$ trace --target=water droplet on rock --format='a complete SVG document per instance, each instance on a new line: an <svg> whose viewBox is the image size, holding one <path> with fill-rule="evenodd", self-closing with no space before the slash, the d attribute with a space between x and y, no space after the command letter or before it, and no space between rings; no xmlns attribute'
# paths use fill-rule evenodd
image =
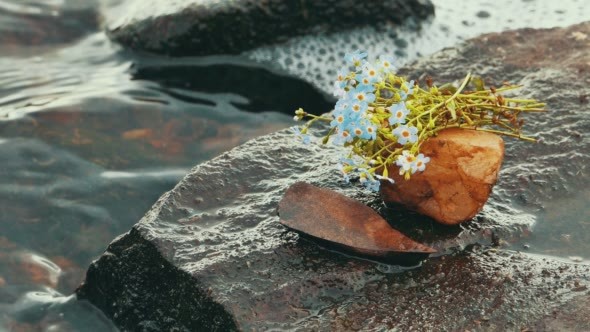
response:
<svg viewBox="0 0 590 332"><path fill-rule="evenodd" d="M477 17L482 18L489 18L491 16L489 12L485 11L478 11L476 15Z"/></svg>

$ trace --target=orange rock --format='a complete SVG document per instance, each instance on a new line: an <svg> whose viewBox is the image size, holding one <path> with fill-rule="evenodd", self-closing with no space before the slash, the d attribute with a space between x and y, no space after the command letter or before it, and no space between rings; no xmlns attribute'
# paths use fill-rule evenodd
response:
<svg viewBox="0 0 590 332"><path fill-rule="evenodd" d="M389 174L395 180L395 184L382 183L381 190L384 201L402 204L410 209L431 217L441 224L455 225L471 219L480 211L487 200L496 181L504 155L504 143L501 137L494 134L478 131L452 128L442 131L438 136L431 138L422 145L420 152L431 159L424 172L418 172L412 175L411 179L406 181L399 174L398 166L392 166L389 170Z"/></svg>
<svg viewBox="0 0 590 332"><path fill-rule="evenodd" d="M289 187L279 205L280 223L298 232L354 253L385 261L406 264L414 264L434 253L434 249L414 241L393 228L378 214L366 205L328 189L319 188L307 183L299 182Z"/></svg>

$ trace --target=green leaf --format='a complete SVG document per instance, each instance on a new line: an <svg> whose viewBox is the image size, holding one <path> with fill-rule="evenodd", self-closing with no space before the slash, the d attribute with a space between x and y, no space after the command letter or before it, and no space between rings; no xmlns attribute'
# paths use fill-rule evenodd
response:
<svg viewBox="0 0 590 332"><path fill-rule="evenodd" d="M481 91L485 90L485 87L484 82L482 78L478 76L474 76L473 78L472 76L471 83L472 81L477 91Z"/></svg>
<svg viewBox="0 0 590 332"><path fill-rule="evenodd" d="M449 92L452 94L453 94L457 91L457 87L456 87L451 83L447 83L443 85L439 88L440 93L441 92Z"/></svg>
<svg viewBox="0 0 590 332"><path fill-rule="evenodd" d="M446 105L450 112L453 120L455 120L457 119L456 112L456 106L454 100L452 100Z"/></svg>

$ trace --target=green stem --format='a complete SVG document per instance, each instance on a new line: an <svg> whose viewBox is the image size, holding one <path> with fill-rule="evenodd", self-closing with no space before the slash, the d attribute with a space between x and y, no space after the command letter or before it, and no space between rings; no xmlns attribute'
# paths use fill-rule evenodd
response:
<svg viewBox="0 0 590 332"><path fill-rule="evenodd" d="M334 119L330 117L318 116L316 116L312 114L308 114L305 116L313 118L308 122L314 122L318 120L327 121L331 121Z"/></svg>
<svg viewBox="0 0 590 332"><path fill-rule="evenodd" d="M471 73L468 73L465 78L463 82L459 88L457 90L445 103L445 105L449 102L455 99L460 93L467 85L469 82L471 77Z"/></svg>
<svg viewBox="0 0 590 332"><path fill-rule="evenodd" d="M512 110L524 111L531 112L546 112L546 110L544 109L539 108L519 107L503 106L499 106L492 104L466 104L470 107L480 107L493 109L498 108Z"/></svg>
<svg viewBox="0 0 590 332"><path fill-rule="evenodd" d="M459 96L460 92L465 88L469 81L471 77L471 73L468 73L465 78L462 84L457 90L450 98L446 99L435 105L427 111L420 114L414 118L409 121L408 120L408 125L419 118L423 117L422 116L430 114L440 107L445 105ZM452 117L456 119L456 116Z"/></svg>
<svg viewBox="0 0 590 332"><path fill-rule="evenodd" d="M398 143L396 142L392 142L390 143L385 145L368 159L373 159L378 156L382 153L388 148ZM400 151L402 150L401 148L394 151L393 154L397 153L399 149Z"/></svg>
<svg viewBox="0 0 590 332"><path fill-rule="evenodd" d="M476 127L478 128L463 128L465 129L469 129L479 131L483 131L506 136L514 137L519 139L528 141L532 142L536 142L537 141L533 138L525 136L523 136L520 134L516 134L508 132L497 130L490 129L486 128L482 128Z"/></svg>
<svg viewBox="0 0 590 332"><path fill-rule="evenodd" d="M476 96L468 94L459 94L458 97L468 99L474 100L483 99L488 100L492 100L496 101L498 98L494 96L482 96L478 95ZM533 103L539 104L537 100L531 99L518 99L504 98L504 101L509 102L513 102L522 104Z"/></svg>

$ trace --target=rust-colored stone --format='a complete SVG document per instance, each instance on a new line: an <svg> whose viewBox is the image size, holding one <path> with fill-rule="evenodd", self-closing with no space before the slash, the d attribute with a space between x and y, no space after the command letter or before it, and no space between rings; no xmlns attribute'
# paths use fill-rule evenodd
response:
<svg viewBox="0 0 590 332"><path fill-rule="evenodd" d="M454 225L471 219L479 212L487 200L496 181L504 155L504 143L501 137L486 132L453 128L442 131L438 136L431 138L422 145L421 152L431 159L424 172L418 172L412 175L411 179L406 181L399 175L397 166L392 166L388 173L394 178L396 184L382 183L381 192L384 200L391 202L402 204L411 209L428 216L443 224Z"/></svg>
<svg viewBox="0 0 590 332"><path fill-rule="evenodd" d="M416 242L394 229L376 212L362 203L328 189L322 189L306 183L299 182L289 187L279 205L280 223L298 232L329 243L359 254L373 257L391 262L402 263L415 263L425 258L436 250Z"/></svg>

